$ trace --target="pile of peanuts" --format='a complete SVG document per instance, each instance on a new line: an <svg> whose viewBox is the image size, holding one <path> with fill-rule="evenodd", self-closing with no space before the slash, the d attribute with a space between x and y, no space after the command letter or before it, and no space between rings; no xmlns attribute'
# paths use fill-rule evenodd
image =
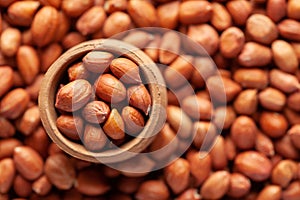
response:
<svg viewBox="0 0 300 200"><path fill-rule="evenodd" d="M99 151L105 149L112 148L109 142L110 138L115 145L120 145L129 140L131 136L136 137L144 127L145 123L145 119L149 114L151 106L151 98L150 94L142 81L140 74L139 66L129 59L124 57L114 58L114 55L108 52L94 50L88 53L82 58L82 62L77 62L68 68L68 72L69 82L62 84L57 92L55 106L61 114L56 121L57 128L68 138L74 141L82 141L86 149L90 151ZM125 105L128 101L129 105ZM95 94L92 93L95 89Z"/></svg>
<svg viewBox="0 0 300 200"><path fill-rule="evenodd" d="M34 1L0 0L0 49L0 200L13 199L80 199L156 200L179 199L177 200L219 199L300 200L300 95L299 89L300 73L299 67L300 57L300 0L184 0L180 1L160 0L46 0ZM155 141L149 146L149 152L167 144L176 137L177 125L183 120L184 130L196 133L193 142L182 156L163 169L148 173L140 174L124 173L104 165L94 164L76 159L65 154L50 140L41 124L37 101L40 84L47 69L63 52L73 46L89 39L106 38L131 28L155 26L176 30L188 36L203 47L216 63L221 79L217 79L206 60L193 58L189 60L203 70L200 76L190 64L165 51L160 51L159 47L171 48L175 53L185 46L174 36L167 32L161 36L141 31L127 35L122 39L139 47L156 62L168 65L168 68L161 68L168 87L176 90L177 98L170 89L168 93L167 122ZM182 87L181 82L173 81L172 70L178 72L190 82L196 94L196 100L200 104L193 104L195 97ZM215 135L215 144L206 156L199 157L203 152L198 153L204 139L208 135ZM225 92L227 105L215 106L210 97L222 101L219 94ZM199 114L201 120L195 120L194 115ZM218 86L223 83L225 90ZM159 49L146 48L155 46ZM152 158L156 161L162 158Z"/></svg>

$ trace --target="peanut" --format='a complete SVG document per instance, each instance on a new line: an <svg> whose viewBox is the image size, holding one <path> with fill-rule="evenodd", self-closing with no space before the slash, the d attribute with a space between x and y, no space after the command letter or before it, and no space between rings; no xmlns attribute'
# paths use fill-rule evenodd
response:
<svg viewBox="0 0 300 200"><path fill-rule="evenodd" d="M261 181L265 180L270 177L271 172L271 168L272 168L270 160L264 156L264 155L254 151L246 151L237 155L236 159L234 164L237 170L238 171L247 176L252 180L257 181ZM263 168L259 167L261 166L265 166Z"/></svg>
<svg viewBox="0 0 300 200"><path fill-rule="evenodd" d="M217 199L221 197L225 194L226 194L229 189L230 179L230 174L226 171L216 171L218 172L214 172L203 184L201 188L200 194L205 198L208 199Z"/></svg>
<svg viewBox="0 0 300 200"><path fill-rule="evenodd" d="M177 194L181 193L184 189L186 189L189 183L189 177L190 169L188 161L187 161L184 159L180 158L178 159L165 168L164 172L164 176L165 174L167 184L169 185L174 193Z"/></svg>
<svg viewBox="0 0 300 200"><path fill-rule="evenodd" d="M54 154L56 155L49 156L45 162L45 166L44 168L45 174L51 183L57 187L58 188L63 190L70 189L73 185L75 181L75 169L71 162L69 158L62 154Z"/></svg>
<svg viewBox="0 0 300 200"><path fill-rule="evenodd" d="M7 193L11 187L12 186L16 171L13 160L10 158L5 158L0 161L0 192L3 193Z"/></svg>
<svg viewBox="0 0 300 200"><path fill-rule="evenodd" d="M38 153L38 152L31 148L26 146L15 147L13 157L16 168L19 173L25 178L29 180L34 180L38 178L43 172L43 169L44 163L41 156Z"/></svg>
<svg viewBox="0 0 300 200"><path fill-rule="evenodd" d="M33 41L39 46L44 46L48 44L53 40L56 33L56 30L58 26L58 11L53 7L49 6L45 6L40 10L38 11L33 20L31 26L31 32Z"/></svg>

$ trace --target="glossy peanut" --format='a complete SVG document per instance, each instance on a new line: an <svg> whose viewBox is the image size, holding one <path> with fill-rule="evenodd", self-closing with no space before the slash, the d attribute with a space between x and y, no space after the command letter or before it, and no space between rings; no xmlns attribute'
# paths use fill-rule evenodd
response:
<svg viewBox="0 0 300 200"><path fill-rule="evenodd" d="M26 146L15 147L13 157L17 171L25 178L29 180L34 180L40 176L42 174L43 170L44 163L41 156L38 153L38 152L31 148Z"/></svg>
<svg viewBox="0 0 300 200"><path fill-rule="evenodd" d="M272 168L270 160L262 154L254 151L245 151L245 152L238 154L235 160L234 166L235 164L236 170L249 177L251 180L258 181L262 181L268 179L271 174L271 168ZM259 167L264 165L264 168Z"/></svg>
<svg viewBox="0 0 300 200"><path fill-rule="evenodd" d="M47 158L44 169L46 175L50 182L58 188L64 190L69 189L73 186L75 179L75 169L69 158L62 154L56 154Z"/></svg>
<svg viewBox="0 0 300 200"><path fill-rule="evenodd" d="M100 126L95 126L88 124L85 127L83 138L83 141L84 147L90 151L99 151L105 146L107 142L107 138L103 130Z"/></svg>
<svg viewBox="0 0 300 200"><path fill-rule="evenodd" d="M105 101L115 103L117 103L125 99L126 97L126 89L122 83L117 79L113 76L109 74L102 74L97 80L95 84L96 94L98 96Z"/></svg>
<svg viewBox="0 0 300 200"><path fill-rule="evenodd" d="M246 195L249 191L251 187L251 183L249 179L243 175L239 173L232 173L230 176L230 186L228 192L227 191L228 196L236 198L241 198Z"/></svg>
<svg viewBox="0 0 300 200"><path fill-rule="evenodd" d="M32 46L25 45L18 47L17 55L16 53L17 59L18 69L25 83L29 85L30 84L32 83L39 72L40 68L40 61L37 52Z"/></svg>
<svg viewBox="0 0 300 200"><path fill-rule="evenodd" d="M3 193L7 193L10 189L13 183L14 177L16 173L16 171L13 160L10 158L5 158L0 161L0 192Z"/></svg>
<svg viewBox="0 0 300 200"><path fill-rule="evenodd" d="M211 199L216 199L220 198L225 194L226 194L229 189L230 179L230 174L226 171L216 171L218 172L214 172L203 184L201 188L200 193L204 198Z"/></svg>
<svg viewBox="0 0 300 200"><path fill-rule="evenodd" d="M290 73L294 73L297 69L299 64L296 53L295 52L293 48L288 42L281 40L277 40L272 43L272 52L275 63L282 71Z"/></svg>
<svg viewBox="0 0 300 200"><path fill-rule="evenodd" d="M233 123L230 131L231 137L236 146L241 149L249 149L253 147L254 147L256 138L257 128L255 122L250 118L246 116L239 116Z"/></svg>
<svg viewBox="0 0 300 200"><path fill-rule="evenodd" d="M300 131L300 127L299 125L295 125L293 126L289 129L287 133L290 137L290 139L293 144L296 148L299 148L300 146L299 139Z"/></svg>
<svg viewBox="0 0 300 200"><path fill-rule="evenodd" d="M251 69L238 69L234 72L233 77L233 79L237 82L244 88L249 88L262 89L266 87L269 83L269 76L267 72L261 69L255 68Z"/></svg>
<svg viewBox="0 0 300 200"><path fill-rule="evenodd" d="M151 153L151 157L156 160L164 160L166 159L175 153L178 147L179 141L177 137L176 136L176 132L172 129L168 123L166 123L157 135L156 137L149 147L149 149Z"/></svg>
<svg viewBox="0 0 300 200"><path fill-rule="evenodd" d="M287 4L285 0L269 0L267 3L266 11L268 16L275 22L277 22L281 20L286 14L286 10Z"/></svg>
<svg viewBox="0 0 300 200"><path fill-rule="evenodd" d="M268 199L277 200L281 199L282 191L282 190L279 186L275 185L269 185L262 189L262 190L258 195L257 199L259 200Z"/></svg>
<svg viewBox="0 0 300 200"><path fill-rule="evenodd" d="M81 108L88 102L91 97L92 92L92 88L89 82L85 80L81 79L79 79L72 82L71 82L59 89L58 94L57 92L56 98L55 107L64 111L68 112L75 111Z"/></svg>
<svg viewBox="0 0 300 200"><path fill-rule="evenodd" d="M99 6L95 6L85 11L80 17L76 23L76 27L79 32L83 35L86 35L94 33L101 29L106 19L106 14L103 8Z"/></svg>
<svg viewBox="0 0 300 200"><path fill-rule="evenodd" d="M56 28L58 27L58 12L54 7L50 6L46 6L37 12L37 13L34 17L32 22L31 29L32 38L35 44L39 46L44 46L48 44L52 41L54 37L56 32Z"/></svg>
<svg viewBox="0 0 300 200"><path fill-rule="evenodd" d="M184 2L180 5L179 12L179 19L181 23L188 24L197 24L206 22L210 20L212 16L213 10L211 5L209 2L203 1L198 2L192 1L186 1L188 2Z"/></svg>
<svg viewBox="0 0 300 200"><path fill-rule="evenodd" d="M286 119L282 114L274 112L266 112L266 111L261 114L259 123L261 128L268 136L273 137L279 137L284 135L288 127L288 123Z"/></svg>
<svg viewBox="0 0 300 200"><path fill-rule="evenodd" d="M189 151L186 157L190 165L191 174L192 174L196 181L195 182L196 185L201 185L209 176L212 169L212 161L210 155L208 154L195 151Z"/></svg>
<svg viewBox="0 0 300 200"><path fill-rule="evenodd" d="M185 189L187 188L189 184L190 168L189 162L184 159L180 159L182 158L176 160L164 169L164 176L165 174L167 184L171 187L172 191L176 194L180 193Z"/></svg>
<svg viewBox="0 0 300 200"><path fill-rule="evenodd" d="M139 67L132 61L126 58L115 58L110 64L110 69L115 76L123 82L129 84L138 84L142 82L139 72Z"/></svg>
<svg viewBox="0 0 300 200"><path fill-rule="evenodd" d="M74 140L78 140L82 137L83 131L83 120L78 116L64 115L62 115L58 117L56 123L57 127L63 134L69 138Z"/></svg>
<svg viewBox="0 0 300 200"><path fill-rule="evenodd" d="M263 90L258 94L258 98L260 103L264 108L274 111L281 111L286 103L286 98L285 94L281 92L281 91L271 87L268 87Z"/></svg>
<svg viewBox="0 0 300 200"><path fill-rule="evenodd" d="M239 28L235 27L229 27L221 34L220 41L220 50L223 56L227 58L233 58L237 56L242 51L245 41L245 36L244 34Z"/></svg>
<svg viewBox="0 0 300 200"><path fill-rule="evenodd" d="M0 110L1 115L8 118L9 119L15 119L19 117L25 110L29 102L29 96L27 92L23 89L22 88L19 88L12 90L3 97L1 101Z"/></svg>
<svg viewBox="0 0 300 200"><path fill-rule="evenodd" d="M148 180L150 181L146 181L141 184L136 194L135 193L135 198L139 200L147 200L145 199L152 200L157 199L166 200L168 199L170 195L167 187L163 181L159 180Z"/></svg>
<svg viewBox="0 0 300 200"><path fill-rule="evenodd" d="M146 1L141 1L131 0L128 2L127 9L127 10L129 14L133 20L135 24L139 27L147 27L156 25L158 20L157 19L156 11L153 5Z"/></svg>
<svg viewBox="0 0 300 200"><path fill-rule="evenodd" d="M13 188L18 196L23 198L28 197L31 193L32 195L32 183L24 178L20 175L16 175L16 176L13 183Z"/></svg>
<svg viewBox="0 0 300 200"><path fill-rule="evenodd" d="M268 17L264 15L260 14L252 14L248 19L246 25L246 30L247 32L253 40L263 44L271 44L278 36L278 32L275 23Z"/></svg>
<svg viewBox="0 0 300 200"><path fill-rule="evenodd" d="M286 19L282 21L277 25L280 35L286 39L292 40L295 41L300 41L299 37L299 33L297 31L300 26L300 23L298 21L291 19Z"/></svg>
<svg viewBox="0 0 300 200"><path fill-rule="evenodd" d="M173 1L175 2L171 2L160 5L157 9L157 16L159 20L160 24L160 26L164 28L173 29L177 26L178 22L179 14L180 2L178 1Z"/></svg>
<svg viewBox="0 0 300 200"><path fill-rule="evenodd" d="M255 42L246 42L242 50L238 57L238 60L239 64L245 67L259 67L268 65L271 62L272 58L272 54L271 49L266 46L259 44Z"/></svg>
<svg viewBox="0 0 300 200"><path fill-rule="evenodd" d="M250 115L256 112L258 105L258 103L257 90L253 89L245 89L247 90L243 90L236 98L233 103L234 108L237 113L239 114Z"/></svg>

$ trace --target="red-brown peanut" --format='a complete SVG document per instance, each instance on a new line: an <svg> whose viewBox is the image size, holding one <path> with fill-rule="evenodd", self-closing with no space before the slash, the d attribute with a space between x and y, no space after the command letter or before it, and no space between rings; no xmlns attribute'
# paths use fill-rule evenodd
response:
<svg viewBox="0 0 300 200"><path fill-rule="evenodd" d="M49 156L46 161L45 164L44 170L46 175L50 182L58 188L64 190L70 189L73 185L75 181L75 169L73 165L68 157L62 154L54 154L56 155Z"/></svg>
<svg viewBox="0 0 300 200"><path fill-rule="evenodd" d="M180 3L179 1L175 1L173 2L172 2L160 5L157 9L157 14L160 24L160 26L164 28L173 29L177 26L178 22L179 14L179 9Z"/></svg>
<svg viewBox="0 0 300 200"><path fill-rule="evenodd" d="M49 193L52 187L52 185L48 178L45 175L41 177L34 182L33 182L32 186L32 190L39 195L45 195Z"/></svg>
<svg viewBox="0 0 300 200"><path fill-rule="evenodd" d="M104 194L109 190L110 190L110 186L99 170L91 168L87 168L79 172L77 178L76 177L75 187L79 192L85 195L94 196Z"/></svg>
<svg viewBox="0 0 300 200"><path fill-rule="evenodd" d="M121 12L115 12L109 16L105 22L103 26L103 33L105 37L110 37L114 35L122 32L128 30L131 24L131 20L127 13Z"/></svg>
<svg viewBox="0 0 300 200"><path fill-rule="evenodd" d="M18 1L16 2L15 2L8 7L8 17L11 23L18 26L28 26L31 24L35 14L37 10L40 5L40 2L36 1Z"/></svg>
<svg viewBox="0 0 300 200"><path fill-rule="evenodd" d="M268 75L267 71L260 69L255 68L249 69L244 69L240 68L242 69L237 69L233 75L233 79L241 85L242 87L247 88L263 89L264 88L268 85L269 81L268 79Z"/></svg>
<svg viewBox="0 0 300 200"><path fill-rule="evenodd" d="M262 153L267 156L274 156L275 152L274 147L274 145L272 141L268 136L264 134L259 131L256 135L255 149L259 152Z"/></svg>
<svg viewBox="0 0 300 200"><path fill-rule="evenodd" d="M294 73L298 68L299 63L295 52L291 45L287 42L282 40L277 40L272 43L272 52L275 63L281 70L290 73Z"/></svg>
<svg viewBox="0 0 300 200"><path fill-rule="evenodd" d="M9 119L15 119L19 117L25 110L29 102L29 98L30 98L28 94L25 90L21 88L17 88L17 89L12 90L4 96L2 100L1 99L0 110L0 114L5 117Z"/></svg>
<svg viewBox="0 0 300 200"><path fill-rule="evenodd" d="M257 199L258 200L270 199L271 200L279 200L281 199L282 191L282 190L279 186L275 185L269 185L265 187L264 187L260 193L258 194Z"/></svg>
<svg viewBox="0 0 300 200"><path fill-rule="evenodd" d="M257 91L258 90L252 89L247 89L243 91L236 97L236 98L233 104L235 111L239 114L250 115L255 113L257 109L258 104Z"/></svg>
<svg viewBox="0 0 300 200"><path fill-rule="evenodd" d="M287 73L277 69L272 69L269 74L270 78L270 84L276 88L286 93L290 93L296 91L299 87L299 83L297 79L294 75Z"/></svg>
<svg viewBox="0 0 300 200"><path fill-rule="evenodd" d="M17 59L18 69L22 77L26 84L28 84L28 85L32 83L39 72L40 68L40 61L37 52L32 46L25 45L18 47L17 56L16 54Z"/></svg>
<svg viewBox="0 0 300 200"><path fill-rule="evenodd" d="M156 11L154 7L150 2L146 1L129 0L127 8L128 12L132 19L138 27L156 26L158 20L157 19Z"/></svg>
<svg viewBox="0 0 300 200"><path fill-rule="evenodd" d="M250 149L254 147L256 138L257 130L257 128L255 123L251 118L242 115L237 118L236 118L231 127L231 129L230 131L231 137L237 147L241 149Z"/></svg>
<svg viewBox="0 0 300 200"><path fill-rule="evenodd" d="M78 20L76 24L76 27L79 32L83 35L86 35L94 33L101 29L106 19L106 15L104 10L102 7L98 6L94 6L83 13L83 14Z"/></svg>
<svg viewBox="0 0 300 200"><path fill-rule="evenodd" d="M281 111L286 103L286 98L285 94L278 90L274 88L270 87L263 89L258 95L258 97L260 104L265 108L274 111Z"/></svg>
<svg viewBox="0 0 300 200"><path fill-rule="evenodd" d="M237 94L241 92L242 88L241 87L238 83L228 78L224 77L215 76L211 76L207 81L207 83L206 84L209 91L212 99L222 102L226 102L225 101L229 102L233 100L237 95Z"/></svg>
<svg viewBox="0 0 300 200"><path fill-rule="evenodd" d="M189 184L190 172L190 167L189 162L184 159L180 158L176 160L164 169L164 176L165 174L167 184L169 185L174 193L177 194L181 193L183 190L187 188Z"/></svg>
<svg viewBox="0 0 300 200"><path fill-rule="evenodd" d="M295 125L293 126L289 129L287 133L289 136L291 141L295 147L299 149L300 147L299 139L300 133L300 125Z"/></svg>
<svg viewBox="0 0 300 200"><path fill-rule="evenodd" d="M199 1L201 2L193 1L187 1L182 3L181 4L179 10L179 19L181 23L186 24L197 24L206 22L210 20L212 16L213 11L212 7L210 3L206 1Z"/></svg>
<svg viewBox="0 0 300 200"><path fill-rule="evenodd" d="M239 1L229 1L226 5L227 8L232 17L234 22L238 25L243 25L245 24L247 19L251 13L252 11L252 7L250 2L245 0L241 0Z"/></svg>
<svg viewBox="0 0 300 200"><path fill-rule="evenodd" d="M300 156L298 149L293 146L290 136L289 138L289 135L285 135L274 143L275 149L276 152L283 157L289 159L298 159Z"/></svg>
<svg viewBox="0 0 300 200"><path fill-rule="evenodd" d="M225 194L226 194L229 189L230 181L230 174L226 171L217 171L210 175L206 181L203 184L201 188L200 193L204 198L209 199L217 199L221 197Z"/></svg>
<svg viewBox="0 0 300 200"><path fill-rule="evenodd" d="M0 161L0 193L7 193L10 189L11 185L12 186L14 178L16 171L13 160L10 158L5 158Z"/></svg>
<svg viewBox="0 0 300 200"><path fill-rule="evenodd" d="M77 2L74 0L65 0L67 1L62 1L62 2L61 6L63 11L69 16L74 17L78 17L80 15L90 7L93 5L93 1L91 0Z"/></svg>
<svg viewBox="0 0 300 200"><path fill-rule="evenodd" d="M230 184L229 189L227 193L228 196L236 198L240 198L246 195L249 191L251 187L251 183L249 179L243 175L239 173L232 173L230 176Z"/></svg>
<svg viewBox="0 0 300 200"><path fill-rule="evenodd" d="M27 136L25 140L24 139L24 143L37 151L41 156L46 157L48 154L48 148L50 143L50 139L48 137L46 132L43 127L38 127L31 135Z"/></svg>
<svg viewBox="0 0 300 200"><path fill-rule="evenodd" d="M271 178L273 184L276 184L282 187L282 188L286 188L289 184L297 175L298 166L297 166L296 162L295 162L291 160L282 160L273 168Z"/></svg>
<svg viewBox="0 0 300 200"><path fill-rule="evenodd" d="M236 117L236 113L232 107L230 106L223 106L221 107L217 107L219 108L215 109L214 114L213 122L219 129L223 128L224 129L229 129Z"/></svg>
<svg viewBox="0 0 300 200"><path fill-rule="evenodd" d="M203 47L207 52L209 55L213 55L217 50L219 45L219 37L217 31L211 26L207 24L201 24L199 25L193 25L188 27L187 35L193 40Z"/></svg>
<svg viewBox="0 0 300 200"><path fill-rule="evenodd" d="M225 151L227 159L231 161L235 158L237 154L237 150L235 145L231 138L232 137L226 137L225 140Z"/></svg>
<svg viewBox="0 0 300 200"><path fill-rule="evenodd" d="M21 33L18 29L14 28L7 28L2 32L0 41L0 45L2 53L6 56L8 56L10 57L15 55L16 54L21 43Z"/></svg>
<svg viewBox="0 0 300 200"><path fill-rule="evenodd" d="M201 148L205 140L205 145L207 144L211 144L214 142L215 138L217 135L217 131L215 126L213 123L204 121L199 121L194 123L193 128L194 137L193 142L194 146L198 149L202 149Z"/></svg>
<svg viewBox="0 0 300 200"><path fill-rule="evenodd" d="M223 56L227 58L233 58L237 56L241 51L245 42L245 38L244 34L239 28L235 27L229 27L228 29L224 30L225 31L221 34L220 41L220 50Z"/></svg>
<svg viewBox="0 0 300 200"><path fill-rule="evenodd" d="M38 153L38 152L31 148L26 146L15 147L13 157L17 171L25 178L29 180L34 180L40 176L43 172L43 169L44 163L41 156Z"/></svg>
<svg viewBox="0 0 300 200"><path fill-rule="evenodd" d="M127 6L127 3L129 3L125 0L117 0L105 1L105 2L101 0L97 1L95 1L95 5L97 5L96 2L100 3L99 4L99 5L103 5L106 12L111 13L119 11L123 11L126 10Z"/></svg>
<svg viewBox="0 0 300 200"><path fill-rule="evenodd" d="M210 153L211 158L212 162L212 165L213 169L218 170L220 170L225 169L228 163L225 150L225 145L224 138L221 136L217 136L216 138L215 136L215 141Z"/></svg>
<svg viewBox="0 0 300 200"><path fill-rule="evenodd" d="M300 22L297 21L292 19L286 19L282 21L277 25L280 35L286 39L292 40L295 41L300 41L299 37L300 35L298 31L297 31L300 27Z"/></svg>
<svg viewBox="0 0 300 200"><path fill-rule="evenodd" d="M271 44L278 36L278 32L274 22L271 19L264 15L260 14L253 14L248 18L246 26L246 30L247 32L254 41L264 44Z"/></svg>
<svg viewBox="0 0 300 200"><path fill-rule="evenodd" d="M135 198L138 200L144 200L148 199L149 200L153 200L157 199L166 200L168 199L170 195L167 187L163 181L159 180L148 180L150 181L146 181L141 184L136 194L135 193Z"/></svg>
<svg viewBox="0 0 300 200"><path fill-rule="evenodd" d="M300 185L299 181L295 181L291 183L282 193L282 199L285 200L298 200L296 199L300 198Z"/></svg>
<svg viewBox="0 0 300 200"><path fill-rule="evenodd" d="M252 180L257 181L261 181L265 180L270 177L272 166L270 160L262 154L254 151L246 151L237 155L234 165L235 165L236 170L243 174L247 176ZM264 166L263 168L260 166Z"/></svg>
<svg viewBox="0 0 300 200"><path fill-rule="evenodd" d="M272 59L272 54L271 49L263 45L253 42L246 42L242 50L238 57L238 61L240 65L247 67L259 67L264 66L270 63Z"/></svg>
<svg viewBox="0 0 300 200"><path fill-rule="evenodd" d="M285 134L288 127L288 123L286 119L282 114L274 112L270 112L264 111L260 116L259 124L264 133L271 137L279 137L284 135Z"/></svg>
<svg viewBox="0 0 300 200"><path fill-rule="evenodd" d="M157 136L152 143L149 148L152 153L151 157L156 160L162 160L166 159L174 153L177 148L178 143L178 139L176 138L176 134L173 129L172 129L168 123L166 123L161 130L157 135ZM164 150L157 153L154 152L162 149Z"/></svg>
<svg viewBox="0 0 300 200"><path fill-rule="evenodd" d="M28 197L32 192L32 183L24 178L20 175L17 175L14 180L13 186L14 190L18 196L23 197Z"/></svg>
<svg viewBox="0 0 300 200"><path fill-rule="evenodd" d="M50 6L46 6L39 10L35 16L31 25L31 30L32 38L36 45L40 46L44 46L48 44L52 41L54 37L56 32L56 28L58 27L58 11L53 7Z"/></svg>
<svg viewBox="0 0 300 200"><path fill-rule="evenodd" d="M268 16L275 22L277 22L281 20L286 14L286 8L287 4L285 0L269 0L267 3L266 11Z"/></svg>
<svg viewBox="0 0 300 200"><path fill-rule="evenodd" d="M190 164L190 167L191 173L195 179L195 183L196 185L200 185L209 177L212 167L212 160L210 155L208 154L195 151L189 151L186 157Z"/></svg>

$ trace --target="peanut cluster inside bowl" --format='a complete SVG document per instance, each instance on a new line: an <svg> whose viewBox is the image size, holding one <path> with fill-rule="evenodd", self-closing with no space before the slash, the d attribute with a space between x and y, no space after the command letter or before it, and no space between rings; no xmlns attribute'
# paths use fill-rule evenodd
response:
<svg viewBox="0 0 300 200"><path fill-rule="evenodd" d="M71 140L82 144L88 151L97 152L109 149L115 148L135 137L142 131L149 117L152 102L150 94L147 88L143 83L143 76L142 71L136 63L125 56L119 56L109 52L95 50L88 52L84 57L70 65L56 93L55 105L58 115L56 122L57 127L64 136Z"/></svg>

